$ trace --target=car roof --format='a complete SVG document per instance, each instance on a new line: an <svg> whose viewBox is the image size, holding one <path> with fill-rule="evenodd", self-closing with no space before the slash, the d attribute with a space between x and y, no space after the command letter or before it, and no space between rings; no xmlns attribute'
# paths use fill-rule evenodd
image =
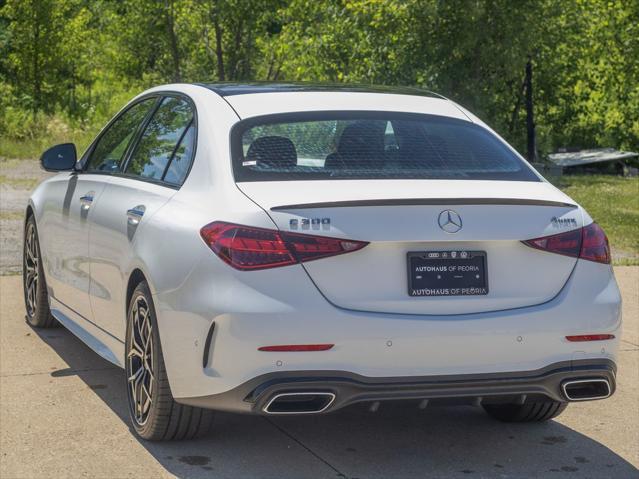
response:
<svg viewBox="0 0 639 479"><path fill-rule="evenodd" d="M216 83L196 83L196 85L202 86L211 90L221 96L225 97L237 95L264 93L303 92L346 92L377 93L396 94L418 96L423 96L435 98L445 98L432 92L418 88L401 86L397 87L393 86L358 84L332 83L300 82L218 82Z"/></svg>
<svg viewBox="0 0 639 479"><path fill-rule="evenodd" d="M407 87L392 87L372 85L317 83L294 83L247 82L249 83L199 83L194 85L208 89L224 99L241 119L285 113L324 111L388 111L436 115L468 121L472 121L458 105L442 96L422 89Z"/></svg>

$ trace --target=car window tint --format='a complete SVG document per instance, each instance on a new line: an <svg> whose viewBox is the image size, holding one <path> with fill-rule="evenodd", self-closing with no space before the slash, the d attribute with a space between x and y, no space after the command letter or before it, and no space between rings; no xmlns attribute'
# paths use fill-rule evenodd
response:
<svg viewBox="0 0 639 479"><path fill-rule="evenodd" d="M126 167L126 173L144 178L161 180L178 143L193 117L193 112L188 102L180 98L166 97L163 101L148 124Z"/></svg>
<svg viewBox="0 0 639 479"><path fill-rule="evenodd" d="M435 116L381 112L364 114L356 112L316 113L316 119L309 120L306 114L289 114L281 117L275 116L263 121L251 120L243 122L235 131L233 142L233 168L236 181L264 181L354 179L444 179L479 180L540 181L528 165L494 135L484 128L467 121Z"/></svg>
<svg viewBox="0 0 639 479"><path fill-rule="evenodd" d="M134 105L117 118L102 135L95 146L90 156L86 171L101 172L113 172L118 171L128 145L131 139L153 105L156 101L156 98L150 98Z"/></svg>
<svg viewBox="0 0 639 479"><path fill-rule="evenodd" d="M192 121L180 142L180 143L169 166L169 168L164 178L165 182L177 185L181 185L183 182L190 166L193 154L195 137L195 127Z"/></svg>

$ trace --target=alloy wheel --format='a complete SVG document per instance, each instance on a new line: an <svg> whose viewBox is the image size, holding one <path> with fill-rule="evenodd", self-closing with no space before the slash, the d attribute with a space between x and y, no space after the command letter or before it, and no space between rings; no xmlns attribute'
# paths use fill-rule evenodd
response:
<svg viewBox="0 0 639 479"><path fill-rule="evenodd" d="M36 311L39 276L39 258L36 232L34 224L30 223L27 228L25 237L24 256L24 288L26 303L27 314L29 318L33 317Z"/></svg>
<svg viewBox="0 0 639 479"><path fill-rule="evenodd" d="M129 318L131 331L129 335L127 362L127 368L128 388L132 415L139 426L146 424L153 400L152 393L155 379L153 366L154 362L153 353L153 342L151 314L148 303L143 295L139 295L134 299Z"/></svg>

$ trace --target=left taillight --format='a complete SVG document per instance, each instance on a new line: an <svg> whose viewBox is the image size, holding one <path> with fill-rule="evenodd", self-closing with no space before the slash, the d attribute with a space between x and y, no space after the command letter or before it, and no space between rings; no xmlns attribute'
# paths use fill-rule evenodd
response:
<svg viewBox="0 0 639 479"><path fill-rule="evenodd" d="M304 234L294 233L222 222L213 222L203 227L200 232L202 237L211 250L232 267L241 270L257 270L285 266L356 251L366 246L368 242L357 241Z"/></svg>
<svg viewBox="0 0 639 479"><path fill-rule="evenodd" d="M607 264L611 263L611 257L608 239L603 230L596 222L589 225L582 228L554 235L537 238L523 241L526 245L537 249L596 262Z"/></svg>

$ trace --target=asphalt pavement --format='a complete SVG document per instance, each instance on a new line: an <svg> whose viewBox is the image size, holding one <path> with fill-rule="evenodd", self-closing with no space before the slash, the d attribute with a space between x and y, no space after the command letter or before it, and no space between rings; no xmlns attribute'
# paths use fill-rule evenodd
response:
<svg viewBox="0 0 639 479"><path fill-rule="evenodd" d="M322 416L268 418L218 413L213 433L205 439L174 443L150 443L136 439L128 425L124 372L104 361L65 329L34 330L25 323L20 276L0 276L0 475L1 479L85 477L114 478L343 478L402 478L447 477L473 479L486 477L603 478L639 478L639 285L639 267L619 267L615 270L622 290L625 325L620 355L617 393L609 400L572 404L558 419L542 424L502 424L487 417L479 407L430 407L423 410L406 404L382 405L376 413L360 405Z"/></svg>

